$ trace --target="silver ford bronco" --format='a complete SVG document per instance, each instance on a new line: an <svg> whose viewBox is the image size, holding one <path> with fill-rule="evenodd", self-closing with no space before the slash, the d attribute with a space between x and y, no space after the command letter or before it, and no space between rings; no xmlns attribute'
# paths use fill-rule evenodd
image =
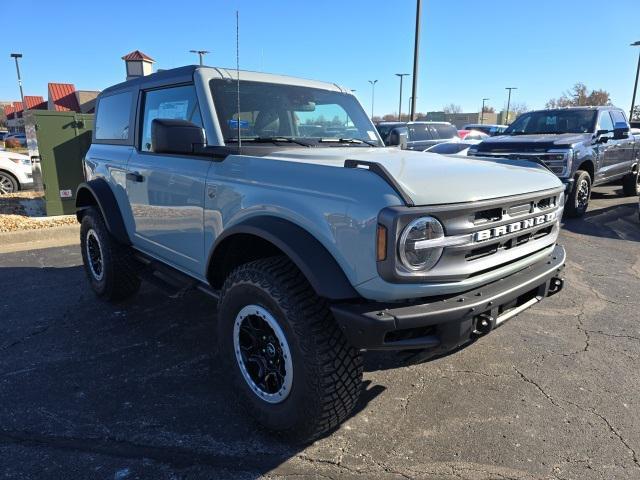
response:
<svg viewBox="0 0 640 480"><path fill-rule="evenodd" d="M84 161L86 182L79 186L76 198L84 264L91 287L102 298L116 302L136 294L142 278L177 294L193 288L217 298L219 357L249 412L264 426L298 441L310 440L338 426L353 410L361 391L363 349L420 350L425 355L437 355L467 344L562 288L560 273L565 261L565 250L556 244L564 202L563 184L540 164L505 159L481 161L385 147L369 118L350 91L334 84L260 73L191 66L156 73L108 88L99 96L93 141Z"/></svg>

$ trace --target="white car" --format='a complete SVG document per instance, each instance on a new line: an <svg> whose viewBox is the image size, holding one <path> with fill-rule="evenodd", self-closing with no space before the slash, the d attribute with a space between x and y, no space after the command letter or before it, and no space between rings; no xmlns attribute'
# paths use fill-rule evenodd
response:
<svg viewBox="0 0 640 480"><path fill-rule="evenodd" d="M30 158L26 155L4 151L0 151L0 195L8 193L12 193L33 186L32 166Z"/></svg>
<svg viewBox="0 0 640 480"><path fill-rule="evenodd" d="M427 149L426 152L442 154L443 155L459 155L466 156L470 146L479 144L482 141L478 140L471 140L463 139L465 140L460 140L441 143L433 146Z"/></svg>

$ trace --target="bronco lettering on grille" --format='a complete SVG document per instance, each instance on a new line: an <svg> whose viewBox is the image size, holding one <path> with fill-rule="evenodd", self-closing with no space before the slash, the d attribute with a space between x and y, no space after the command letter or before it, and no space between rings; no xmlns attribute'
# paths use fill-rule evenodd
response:
<svg viewBox="0 0 640 480"><path fill-rule="evenodd" d="M474 236L475 241L484 241L503 236L512 233L533 228L553 221L556 217L556 212L549 213L517 222L476 232Z"/></svg>

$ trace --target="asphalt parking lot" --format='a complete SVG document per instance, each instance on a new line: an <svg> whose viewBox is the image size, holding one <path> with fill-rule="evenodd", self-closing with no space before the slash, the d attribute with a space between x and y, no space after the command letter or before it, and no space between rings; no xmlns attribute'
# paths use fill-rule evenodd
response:
<svg viewBox="0 0 640 480"><path fill-rule="evenodd" d="M561 240L568 250L565 290L509 322L474 344L449 356L411 366L399 354L366 354L365 391L357 412L335 432L305 448L282 444L260 430L241 412L224 381L215 356L215 302L196 292L176 300L147 285L133 301L115 306L98 302L87 287L78 246L0 254L0 478L76 479L193 478L253 479L352 478L411 479L640 479L640 230L636 199L617 197L615 186L595 190L592 208L585 219L567 221Z"/></svg>

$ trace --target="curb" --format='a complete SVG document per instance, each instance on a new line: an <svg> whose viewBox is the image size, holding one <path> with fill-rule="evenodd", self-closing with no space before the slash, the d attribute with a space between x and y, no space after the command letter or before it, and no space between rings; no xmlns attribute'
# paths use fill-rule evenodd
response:
<svg viewBox="0 0 640 480"><path fill-rule="evenodd" d="M0 233L0 253L6 253L65 246L79 244L79 236L80 224L73 224L39 229L25 230L12 232Z"/></svg>

